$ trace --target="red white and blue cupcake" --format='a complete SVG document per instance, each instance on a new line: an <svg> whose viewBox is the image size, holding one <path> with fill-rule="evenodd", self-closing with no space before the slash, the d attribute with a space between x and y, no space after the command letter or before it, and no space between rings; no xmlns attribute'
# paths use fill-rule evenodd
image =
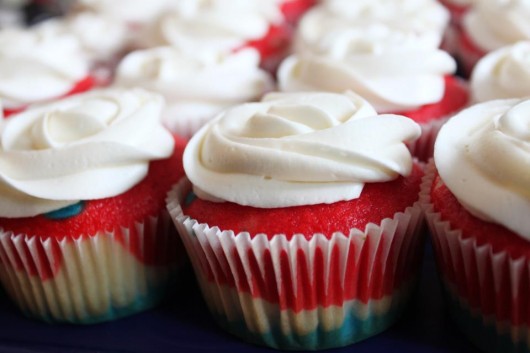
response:
<svg viewBox="0 0 530 353"><path fill-rule="evenodd" d="M422 169L414 164L405 143L420 136L420 127L408 118L392 115L378 115L366 101L353 94L312 93L267 95L262 102L244 104L228 110L206 125L190 141L183 156L187 178L178 183L168 198L168 206L191 260L204 297L215 319L224 329L245 340L281 349L321 349L342 346L359 341L385 330L400 316L415 284L422 246L421 236L422 214L418 202Z"/></svg>
<svg viewBox="0 0 530 353"><path fill-rule="evenodd" d="M488 352L530 352L528 293L530 286L530 224L528 216L530 209L529 182L526 176L529 166L528 118L530 114L530 101L526 99L493 100L475 105L454 116L441 129L435 146L434 161L430 166L424 181L422 198L431 232L440 275L447 295L451 315L458 326L476 345Z"/></svg>
<svg viewBox="0 0 530 353"><path fill-rule="evenodd" d="M24 313L32 317L52 322L91 323L110 320L150 308L159 302L175 279L177 272L184 260L176 233L165 207L165 196L171 185L183 175L181 158L184 142L173 137L160 123L163 98L143 90L102 90L70 97L54 103L38 106L5 120L1 134L0 200L0 278L8 294Z"/></svg>

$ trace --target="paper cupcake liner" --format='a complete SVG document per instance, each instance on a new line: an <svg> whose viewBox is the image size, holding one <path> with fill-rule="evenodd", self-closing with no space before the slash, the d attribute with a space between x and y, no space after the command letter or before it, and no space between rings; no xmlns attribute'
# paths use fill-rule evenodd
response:
<svg viewBox="0 0 530 353"><path fill-rule="evenodd" d="M430 188L434 178L435 167L432 161L428 164L422 187L422 204L431 233L439 272L446 291L453 318L460 328L476 345L489 352L530 352L530 333L527 326L530 321L530 303L528 299L530 290L530 258L512 258L507 252L501 251L494 252L489 244L478 244L476 239L468 235L464 237L461 230L452 229L450 222L442 220L440 213L434 211L430 198Z"/></svg>
<svg viewBox="0 0 530 353"><path fill-rule="evenodd" d="M8 294L26 315L51 322L62 322L87 324L115 319L144 310L157 304L174 281L178 269L183 266L183 257L177 258L178 249L173 246L177 235L167 212L163 212L157 217L149 217L130 228L123 228L110 232L99 232L94 235L81 235L77 238L66 237L61 240L50 238L43 240L38 237L25 234L15 234L0 229L0 278ZM144 263L141 259L158 259L159 264Z"/></svg>
<svg viewBox="0 0 530 353"><path fill-rule="evenodd" d="M225 329L249 341L283 349L316 349L342 346L368 337L385 329L395 321L404 305L417 276L423 248L423 218L419 202L379 224L369 224L364 231L353 229L348 236L338 232L327 238L321 234L314 234L310 240L298 233L289 240L282 233L269 238L263 233L252 237L246 232L237 234L199 223L183 215L180 205L191 188L187 179L182 179L168 195L168 208L183 240L205 299L213 315Z"/></svg>

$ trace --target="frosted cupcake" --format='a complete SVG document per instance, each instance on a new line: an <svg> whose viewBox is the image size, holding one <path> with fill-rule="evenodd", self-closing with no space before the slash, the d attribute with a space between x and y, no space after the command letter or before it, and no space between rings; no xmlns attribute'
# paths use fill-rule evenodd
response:
<svg viewBox="0 0 530 353"><path fill-rule="evenodd" d="M29 105L48 101L90 89L94 84L94 79L90 76L89 62L80 47L79 41L73 36L67 34L57 35L44 31L17 29L0 30L0 98L2 102L5 116L24 110Z"/></svg>
<svg viewBox="0 0 530 353"><path fill-rule="evenodd" d="M439 46L443 39L445 30L449 22L449 12L435 0L358 0L354 1L348 0L324 0L321 4L308 11L300 22L295 38L296 52L314 52L319 50L324 37L330 38L334 32L341 32L355 28L361 29L368 25L378 24L386 26L394 30L410 32L420 36L430 38L434 46Z"/></svg>
<svg viewBox="0 0 530 353"><path fill-rule="evenodd" d="M447 53L437 48L431 37L417 34L410 31L399 31L381 24L372 24L360 28L332 31L322 38L318 46L314 43L312 52L301 52L286 59L279 68L278 75L279 89L287 92L306 91L326 91L339 93L350 89L368 100L379 113L396 113L410 117L422 126L422 136L411 148L418 158L425 160L432 156L432 151L437 132L449 115L459 110L467 104L468 98L467 87L459 80L452 76L456 70L456 63Z"/></svg>
<svg viewBox="0 0 530 353"><path fill-rule="evenodd" d="M285 56L290 45L291 31L281 11L277 1L267 0L191 0L179 2L173 5L173 10L167 12L147 30L139 42L140 47L173 46L188 52L208 51L212 50L230 52L250 47L256 49L260 54L262 67L272 71Z"/></svg>
<svg viewBox="0 0 530 353"><path fill-rule="evenodd" d="M478 62L473 71L470 82L470 86L473 102L482 102L495 99L520 98L530 96L530 41L523 41L491 52L485 56Z"/></svg>
<svg viewBox="0 0 530 353"><path fill-rule="evenodd" d="M459 35L459 57L462 63L465 74L469 75L477 61L487 53L515 43L521 41L530 39L530 27L528 23L528 18L530 18L530 5L527 1L521 0L476 0L474 6L464 17L462 29Z"/></svg>
<svg viewBox="0 0 530 353"><path fill-rule="evenodd" d="M105 321L132 314L156 305L166 293L184 259L179 252L177 236L165 209L165 196L171 185L183 175L181 159L184 142L173 137L160 123L163 102L161 97L141 90L106 90L76 95L54 103L37 106L4 121L1 133L0 204L0 280L11 298L26 315L51 322L90 323Z"/></svg>
<svg viewBox="0 0 530 353"><path fill-rule="evenodd" d="M417 201L422 170L413 163L405 142L419 137L420 127L407 117L389 115L378 116L373 108L359 96L324 93L283 94L268 94L261 103L249 103L229 109L204 127L190 141L184 155L185 169L193 187L193 194L187 180L182 180L168 197L168 205L191 260L204 297L214 317L223 328L245 340L281 349L323 349L351 344L383 331L399 317L415 283L422 247L420 229L422 217Z"/></svg>
<svg viewBox="0 0 530 353"><path fill-rule="evenodd" d="M66 17L51 19L43 22L35 28L39 31L48 31L50 35L73 35L79 41L81 49L89 62L91 71L93 76L98 79L98 85L104 86L110 83L113 72L118 61L128 46L130 39L127 33L127 29L121 22L116 22L110 17L89 12L86 12Z"/></svg>
<svg viewBox="0 0 530 353"><path fill-rule="evenodd" d="M259 68L260 57L257 51L249 48L233 53L225 53L221 51L186 52L174 47L161 47L142 51L136 51L126 56L118 67L114 86L131 87L139 86L164 95L166 103L163 113L163 122L171 130L182 137L190 137L203 125L221 111L230 106L248 101L259 100L264 93L271 90L273 86L273 81L269 74Z"/></svg>
<svg viewBox="0 0 530 353"><path fill-rule="evenodd" d="M464 110L449 120L439 133L435 148L434 159L424 183L424 204L431 231L440 274L448 297L451 315L459 327L477 345L488 352L530 352L528 299L530 255L530 224L528 216L530 209L529 183L527 177L529 154L528 145L528 118L530 110L530 100L511 99L485 102Z"/></svg>

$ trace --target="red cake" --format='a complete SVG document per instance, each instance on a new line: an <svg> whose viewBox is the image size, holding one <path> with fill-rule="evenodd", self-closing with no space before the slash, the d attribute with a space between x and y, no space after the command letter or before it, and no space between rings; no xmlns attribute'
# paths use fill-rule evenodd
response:
<svg viewBox="0 0 530 353"><path fill-rule="evenodd" d="M251 103L232 108L204 127L190 141L184 154L185 172L193 185L194 195L187 180L182 180L168 196L168 206L190 258L206 301L214 317L223 328L246 340L280 349L320 349L342 346L362 340L384 330L397 319L414 285L421 254L421 214L417 202L423 169L412 163L410 153L403 142L419 137L420 127L407 117L378 116L367 102L354 94L309 93L289 94L275 93L267 96L259 103ZM397 140L393 155L397 160L383 162L384 168L410 161L410 169L388 179L365 183L360 194L352 176L339 182L332 180L354 165L366 170L367 175L375 173L386 148L373 146ZM356 164L356 158L364 155L370 162Z"/></svg>
<svg viewBox="0 0 530 353"><path fill-rule="evenodd" d="M457 325L473 343L488 352L529 352L528 327L530 320L527 297L530 286L528 271L530 260L530 237L527 210L530 206L525 186L520 184L525 155L523 131L512 129L524 122L530 101L511 99L490 101L472 106L456 115L440 130L434 153L434 161L428 165L422 188L422 201L431 231L438 267L449 302L450 313Z"/></svg>
<svg viewBox="0 0 530 353"><path fill-rule="evenodd" d="M62 176L56 176L61 182L38 181L58 193L52 201L28 194L20 202L4 194L3 205L14 203L13 211L0 206L0 279L14 302L29 316L52 322L89 323L111 320L147 309L157 304L174 282L177 273L184 263L185 255L165 209L165 197L171 186L183 176L182 155L186 142L170 134L160 123L161 98L146 91L101 90L66 98L57 102L32 108L7 120L3 132L4 150L15 155L21 147L17 146L18 136L11 140L19 125L35 119L33 131L38 130L39 118L44 115L54 127L47 136L53 140L65 135L53 135L63 122L78 120L76 134L91 126L87 118L103 119L107 114L115 114L103 131L89 134L76 143L24 151L28 155L38 155L45 161L34 162L33 177L38 179L42 168L44 173L66 173ZM151 157L140 157L141 169L145 168L145 176L136 177L124 186L117 186L122 192L111 191L116 196L87 198L76 196L63 207L60 201L63 194L82 195L89 189L106 189L132 172L129 166L137 165L135 154ZM80 147L91 143L93 137L98 141L91 149L104 149L94 154L86 150L77 155ZM117 171L107 175L108 163L118 157ZM98 173L101 165L106 185L92 184L90 180L99 180ZM52 202L48 212L39 208L43 202ZM35 192L22 185L16 184L20 192ZM4 167L0 172L5 176L14 172ZM24 168L27 159L20 157L20 167ZM76 115L76 109L81 109L84 114ZM39 141L37 136L25 136ZM45 189L38 195L51 192ZM143 132L153 136L142 137ZM76 184L78 190L69 190ZM76 174L78 168L84 171ZM84 175L92 175L85 180Z"/></svg>

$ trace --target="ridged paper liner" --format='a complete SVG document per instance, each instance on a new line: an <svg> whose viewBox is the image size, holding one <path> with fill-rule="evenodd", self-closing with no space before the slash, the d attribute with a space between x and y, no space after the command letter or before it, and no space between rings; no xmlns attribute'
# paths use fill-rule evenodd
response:
<svg viewBox="0 0 530 353"><path fill-rule="evenodd" d="M264 233L252 237L246 232L237 234L199 223L182 214L180 205L190 189L189 181L183 178L168 195L168 208L179 231L193 266L204 297L213 315L225 329L247 340L281 349L315 349L342 346L365 338L384 330L396 320L403 308L417 277L423 248L422 233L423 217L419 202L390 218L384 219L380 225L369 224L364 232L354 228L348 236L336 232L328 240L323 234L314 234L310 241L300 234L294 235L290 241L283 235L274 235L270 241ZM307 303L317 304L308 307Z"/></svg>
<svg viewBox="0 0 530 353"><path fill-rule="evenodd" d="M94 235L81 235L77 238L64 237L61 241L51 237L43 241L37 236L7 232L0 228L0 278L8 294L26 315L52 322L91 323L110 320L137 312L153 306L162 298L168 286L174 282L177 269L181 265L176 255L177 251L174 246L167 246L175 243L176 233L167 212L163 211L158 217L149 217L132 228L125 228L112 232L100 232ZM141 263L131 252L137 252L141 258L148 256L168 265L152 266ZM123 237L122 243L118 242L117 237Z"/></svg>
<svg viewBox="0 0 530 353"><path fill-rule="evenodd" d="M530 352L530 334L526 323L530 322L530 258L512 258L507 252L501 251L493 252L491 245L487 244L477 245L477 239L468 236L464 237L461 230L452 229L450 222L441 220L441 214L435 211L430 199L430 190L435 174L435 167L432 161L428 165L422 185L422 204L431 233L438 267L448 298L453 318L460 328L476 345L489 352Z"/></svg>

